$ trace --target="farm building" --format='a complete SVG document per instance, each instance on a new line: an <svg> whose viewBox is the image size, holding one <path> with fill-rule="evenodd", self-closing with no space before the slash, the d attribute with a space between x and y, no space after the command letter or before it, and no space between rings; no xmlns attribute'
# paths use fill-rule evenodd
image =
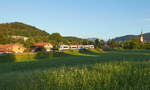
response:
<svg viewBox="0 0 150 90"><path fill-rule="evenodd" d="M94 49L94 45L60 45L58 49L61 50L70 50L83 49L88 49L89 48Z"/></svg>
<svg viewBox="0 0 150 90"><path fill-rule="evenodd" d="M52 51L53 45L49 43L37 43L31 47L31 51L33 52L46 51L47 52Z"/></svg>
<svg viewBox="0 0 150 90"><path fill-rule="evenodd" d="M0 54L7 53L23 53L25 49L23 45L21 44L8 44L4 45L0 45Z"/></svg>

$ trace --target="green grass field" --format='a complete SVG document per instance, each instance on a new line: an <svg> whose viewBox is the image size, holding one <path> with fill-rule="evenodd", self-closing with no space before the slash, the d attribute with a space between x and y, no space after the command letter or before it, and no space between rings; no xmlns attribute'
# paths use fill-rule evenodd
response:
<svg viewBox="0 0 150 90"><path fill-rule="evenodd" d="M65 52L66 55L63 55L59 57L48 58L44 59L29 60L28 62L1 62L0 65L0 90L150 90L150 50L118 50L114 51L111 51L98 53L97 51L89 51L91 52L79 51Z"/></svg>

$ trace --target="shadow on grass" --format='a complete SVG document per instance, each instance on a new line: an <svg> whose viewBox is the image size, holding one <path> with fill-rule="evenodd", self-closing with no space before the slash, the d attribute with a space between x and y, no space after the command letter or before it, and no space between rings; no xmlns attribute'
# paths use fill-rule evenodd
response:
<svg viewBox="0 0 150 90"><path fill-rule="evenodd" d="M9 63L13 62L16 63L21 62L25 62L38 61L42 59L50 59L54 57L68 56L72 56L63 52L53 52L47 53L39 52L35 54L27 54L29 53L25 54L15 54L17 55L11 54L6 54L0 55L0 63L6 63L11 62Z"/></svg>
<svg viewBox="0 0 150 90"><path fill-rule="evenodd" d="M0 55L0 63L3 62L15 62L16 58L15 55L11 54L3 54L5 55Z"/></svg>
<svg viewBox="0 0 150 90"><path fill-rule="evenodd" d="M10 63L5 63L0 65L0 68L4 68L2 69L0 69L0 73L2 73L10 71L20 71L33 70L42 69L57 68L65 66L68 67L80 66L84 65L88 65L100 63L110 63L118 62L118 63L126 61L134 62L135 61L139 62L148 61L150 60L150 53L149 55L145 55L141 53L142 54L134 54L134 52L119 53L119 51L113 51L111 52L95 54L95 56L87 56L71 55L67 54L64 52L55 52L55 58L51 58L39 59L37 61L29 62ZM92 55L95 53L87 53ZM83 53L85 53L84 51Z"/></svg>
<svg viewBox="0 0 150 90"><path fill-rule="evenodd" d="M83 49L84 50L79 50L79 53L83 54L96 55L100 54L100 52L96 51L89 50Z"/></svg>
<svg viewBox="0 0 150 90"><path fill-rule="evenodd" d="M71 56L71 54L68 54L64 52L57 52L59 51L55 52L56 51L52 52L47 52L49 53L43 52L38 52L36 55L35 59L50 59L56 57L69 56Z"/></svg>
<svg viewBox="0 0 150 90"><path fill-rule="evenodd" d="M113 51L117 52L130 53L150 53L150 50L142 49L127 49L125 50L115 50Z"/></svg>

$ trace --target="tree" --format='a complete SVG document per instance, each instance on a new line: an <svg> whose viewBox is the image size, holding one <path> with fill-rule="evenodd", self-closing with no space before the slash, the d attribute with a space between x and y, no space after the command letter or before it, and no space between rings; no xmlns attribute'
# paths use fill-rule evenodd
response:
<svg viewBox="0 0 150 90"><path fill-rule="evenodd" d="M131 50L132 49L140 49L140 45L141 43L139 38L137 37L138 38L134 38L130 43Z"/></svg>
<svg viewBox="0 0 150 90"><path fill-rule="evenodd" d="M104 40L100 40L100 42L99 40L100 48L104 48L105 42Z"/></svg>
<svg viewBox="0 0 150 90"><path fill-rule="evenodd" d="M6 43L6 39L4 35L1 33L0 34L0 44L5 44Z"/></svg>
<svg viewBox="0 0 150 90"><path fill-rule="evenodd" d="M145 44L139 41L141 40L137 37L135 38L134 39L130 41L126 41L123 43L123 47L126 49L144 49L145 48Z"/></svg>
<svg viewBox="0 0 150 90"><path fill-rule="evenodd" d="M59 33L55 33L51 34L49 38L50 38L50 40L54 43L52 44L58 45L62 43L63 43L64 39Z"/></svg>
<svg viewBox="0 0 150 90"><path fill-rule="evenodd" d="M88 40L83 40L83 45L88 45Z"/></svg>
<svg viewBox="0 0 150 90"><path fill-rule="evenodd" d="M122 46L124 49L131 49L130 41L125 41Z"/></svg>
<svg viewBox="0 0 150 90"><path fill-rule="evenodd" d="M95 47L99 48L100 46L100 41L101 40L97 39L95 41Z"/></svg>
<svg viewBox="0 0 150 90"><path fill-rule="evenodd" d="M24 46L27 48L29 48L35 44L35 40L31 37L26 41L24 42Z"/></svg>
<svg viewBox="0 0 150 90"><path fill-rule="evenodd" d="M88 44L93 45L95 45L95 42L93 41L88 41Z"/></svg>
<svg viewBox="0 0 150 90"><path fill-rule="evenodd" d="M122 48L122 44L123 43L112 40L108 40L107 44L110 48L114 49L118 49Z"/></svg>

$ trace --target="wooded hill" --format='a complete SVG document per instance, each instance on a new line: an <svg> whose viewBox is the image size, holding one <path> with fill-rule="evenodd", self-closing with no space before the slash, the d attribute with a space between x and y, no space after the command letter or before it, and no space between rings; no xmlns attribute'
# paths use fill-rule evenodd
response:
<svg viewBox="0 0 150 90"><path fill-rule="evenodd" d="M76 44L88 44L89 41L86 39L76 37L70 36L66 37L63 37L70 43L71 41L74 45L77 41L78 43Z"/></svg>
<svg viewBox="0 0 150 90"><path fill-rule="evenodd" d="M16 35L29 37L38 36L46 36L50 34L33 26L18 22L14 22L12 23L8 23L0 24L0 30L1 34L8 35Z"/></svg>
<svg viewBox="0 0 150 90"><path fill-rule="evenodd" d="M80 44L84 44L84 43L89 41L84 39L72 37L64 37L62 36L58 33L54 33L50 34L47 32L43 30L41 30L33 26L29 25L19 22L13 22L11 23L6 23L0 24L0 44L16 43L20 43L24 44L28 46L30 46L35 43L40 42L51 42L51 43L56 45L61 44L78 44L80 41ZM18 39L17 40L15 39L9 38L14 35L19 36L24 36L30 38L26 41L25 41Z"/></svg>
<svg viewBox="0 0 150 90"><path fill-rule="evenodd" d="M123 41L123 42L127 40L131 40L135 38L136 37L140 37L140 35L125 35L127 36L118 37L113 40L116 41ZM147 40L145 41L150 42L150 33L145 33L144 35L143 33L144 40Z"/></svg>

